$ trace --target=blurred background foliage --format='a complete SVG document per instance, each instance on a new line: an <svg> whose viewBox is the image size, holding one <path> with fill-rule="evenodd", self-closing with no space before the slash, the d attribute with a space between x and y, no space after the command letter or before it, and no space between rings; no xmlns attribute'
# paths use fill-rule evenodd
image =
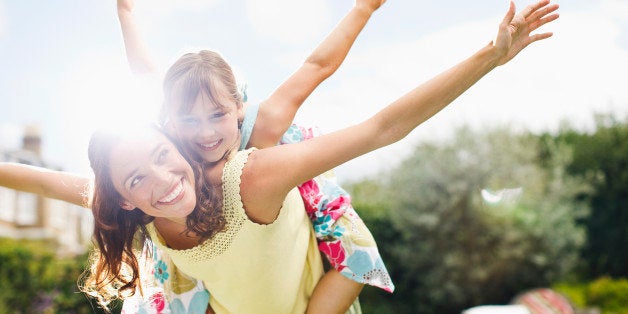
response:
<svg viewBox="0 0 628 314"><path fill-rule="evenodd" d="M465 308L485 304L507 304L519 293L536 287L551 287L567 296L578 308L597 307L604 313L628 313L628 120L609 115L599 115L594 130L583 131L566 124L558 132L539 134L517 132L506 127L477 130L462 126L448 141L419 143L411 154L390 171L371 178L345 185L352 195L354 205L374 235L396 286L396 291L392 294L367 286L360 297L364 313L458 313ZM0 313L91 313L100 311L76 288L76 283L85 266L86 256L62 258L55 257L52 244L9 240L0 241Z"/></svg>
<svg viewBox="0 0 628 314"><path fill-rule="evenodd" d="M613 308L618 313L628 313L628 291L620 284L628 274L628 124L613 116L599 115L594 131L580 131L566 124L558 132L541 134L514 131L506 127L478 130L461 127L449 141L419 144L411 156L401 162L397 168L376 178L354 183L349 187L355 206L377 239L381 252L397 286L395 293L391 295L367 287L361 297L365 312L410 313L459 313L463 309L480 304L507 304L520 292L537 287L572 287L580 293L578 307L599 307L605 314ZM602 291L621 291L621 293L600 293L608 297L596 297L594 291L597 283Z"/></svg>
<svg viewBox="0 0 628 314"><path fill-rule="evenodd" d="M86 266L87 254L83 255L62 257L55 255L56 247L55 243L33 240L19 240L0 238L0 313L105 313L99 308L78 289L77 283Z"/></svg>

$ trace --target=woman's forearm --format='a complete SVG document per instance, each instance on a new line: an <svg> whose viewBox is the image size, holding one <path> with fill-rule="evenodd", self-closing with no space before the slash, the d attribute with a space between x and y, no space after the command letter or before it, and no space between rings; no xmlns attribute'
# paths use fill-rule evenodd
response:
<svg viewBox="0 0 628 314"><path fill-rule="evenodd" d="M0 162L0 185L8 188L25 192L34 193L45 197L57 199L88 208L88 201L89 188L91 180L86 177L70 173L16 163Z"/></svg>

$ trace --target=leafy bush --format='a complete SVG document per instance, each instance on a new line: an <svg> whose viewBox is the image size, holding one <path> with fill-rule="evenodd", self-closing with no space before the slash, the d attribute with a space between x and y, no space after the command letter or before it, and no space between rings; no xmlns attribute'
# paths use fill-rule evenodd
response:
<svg viewBox="0 0 628 314"><path fill-rule="evenodd" d="M555 290L567 296L577 308L599 308L605 314L628 314L628 279L623 278L617 279L613 279L609 277L600 277L594 281L586 283L562 283L552 286Z"/></svg>
<svg viewBox="0 0 628 314"><path fill-rule="evenodd" d="M86 296L78 290L77 280L85 268L86 256L84 255L74 257L60 258L55 255L55 244L44 241L17 240L0 238L0 313L103 313Z"/></svg>
<svg viewBox="0 0 628 314"><path fill-rule="evenodd" d="M396 169L384 176L378 187L372 180L351 187L355 206L375 236L387 266L398 288L392 296L366 289L361 299L366 314L371 303L378 308L401 313L459 313L462 309L481 304L505 304L521 291L550 284L569 276L578 263L579 251L585 237L583 229L575 221L586 214L586 207L575 199L574 195L588 186L563 175L570 155L564 147L554 146L552 157L541 166L538 159L540 154L538 138L525 134L516 134L506 129L496 129L483 133L461 128L450 143L423 144ZM506 190L517 190L515 194L497 201L485 199L480 192L484 189L499 193ZM384 308L374 300L387 304Z"/></svg>
<svg viewBox="0 0 628 314"><path fill-rule="evenodd" d="M587 300L588 304L598 306L602 309L603 313L614 314L624 314L628 313L628 279L618 279L614 280L608 277L602 277L593 282L588 286L587 293Z"/></svg>

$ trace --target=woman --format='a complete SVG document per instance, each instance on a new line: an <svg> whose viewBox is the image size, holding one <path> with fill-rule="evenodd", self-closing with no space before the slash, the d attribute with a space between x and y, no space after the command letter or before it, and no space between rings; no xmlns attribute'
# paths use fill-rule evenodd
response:
<svg viewBox="0 0 628 314"><path fill-rule="evenodd" d="M494 41L466 60L416 88L361 124L301 143L235 153L218 163L222 185L215 183L213 191L222 190L222 206L216 206L216 198L208 198L206 204L191 204L189 197L193 192L189 169L184 166L168 144L156 137L133 143L117 143L108 150L110 157L104 159L111 165L94 163L96 155L90 154L96 179L93 208L97 222L101 254L92 277L101 280L98 293L107 297L107 288L131 287L137 283L137 267L127 276L127 266L134 266L135 260L131 251L133 238L137 230L145 230L159 247L167 251L179 267L188 274L203 280L211 293L210 303L215 312L304 312L322 273L322 267L311 227L302 207L303 203L294 187L312 177L358 156L401 139L416 127L443 108L495 67L506 63L532 42L550 37L551 33L529 35L537 28L559 17L553 12L559 7L544 0L528 7L517 14L512 2ZM216 215L207 220L189 218L202 211ZM118 208L110 215L100 215L102 208ZM337 309L342 308L336 304L319 304ZM209 174L209 182L221 182L216 179ZM152 146L140 149L147 142ZM117 239L106 236L115 233ZM118 222L110 223L112 216Z"/></svg>

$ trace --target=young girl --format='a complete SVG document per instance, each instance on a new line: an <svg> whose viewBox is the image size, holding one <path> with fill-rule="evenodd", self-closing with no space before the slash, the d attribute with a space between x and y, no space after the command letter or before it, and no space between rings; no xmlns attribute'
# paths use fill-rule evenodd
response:
<svg viewBox="0 0 628 314"><path fill-rule="evenodd" d="M314 89L325 79L335 72L344 59L355 39L374 11L386 1L380 0L357 0L354 7L327 38L319 45L302 66L261 104L248 106L245 114L243 97L237 87L235 78L229 65L218 53L206 50L182 56L167 72L164 81L165 100L162 115L167 132L178 140L195 160L203 163L207 172L211 172L213 164L235 149L249 147L261 148L275 145L279 142L286 143L304 140L313 136L313 131L290 125L298 108ZM376 286L392 293L394 287L377 249L375 240L350 204L350 196L328 176L320 176L299 186L320 243L320 248L333 267L321 283L351 292L346 295L358 295L364 283ZM119 15L129 62L135 71L145 73L155 71L132 17L133 2L118 0ZM165 254L155 248L153 256L157 265L163 265L174 273L178 273ZM219 81L226 90L217 91L215 81ZM230 103L235 104L235 113L225 109ZM196 111L190 111L193 103L203 102L203 106L196 106ZM168 292L169 299L183 298ZM202 93L207 99L197 101L196 97ZM217 96L220 92L227 96L219 101ZM339 250L345 259L338 258ZM167 287L170 283L165 278L164 283ZM365 268L368 263L373 266ZM170 292L175 289L165 289Z"/></svg>
<svg viewBox="0 0 628 314"><path fill-rule="evenodd" d="M228 161L222 158L215 162L221 171L222 186L223 206L215 209L208 201L211 213L219 213L215 229L197 228L198 220L185 219L191 211L181 209L179 204L187 204L189 172L175 167L166 167L165 159L169 154L153 148L146 150L158 166L152 167L146 162L136 162L136 168L144 170L145 175L131 167L127 173L101 172L93 161L96 184L93 207L97 221L104 218L97 213L108 207L120 221L116 227L127 226L128 215L123 212L135 213L137 221L122 233L110 224L96 232L124 234L122 241L104 236L100 246L103 258L99 261L100 271L93 275L105 278L104 284L115 280L134 285L136 278L129 280L120 272L121 261L134 261L133 255L120 249L121 243L130 243L137 228L144 226L157 245L168 252L182 270L192 276L202 279L212 293L210 303L217 312L304 312L317 284L317 274L321 275L320 262L310 248L315 246L313 234L302 208L303 204L293 187L314 176L358 156L401 139L417 126L443 108L495 67L506 63L530 43L551 36L547 33L530 36L530 32L558 17L554 12L559 7L546 0L530 6L516 15L513 2L501 25L495 41L458 65L413 90L370 119L356 126L296 144L277 146L260 150L249 150L229 155ZM226 112L225 119L234 119L229 115L238 109L236 105L228 103L214 110ZM137 207L156 218L152 223L146 223L145 217L139 216ZM124 156L124 162L129 164L131 155L118 150L110 156ZM200 94L192 110L209 105L202 102L204 95ZM219 100L227 96L219 92L224 89L218 81L215 86ZM117 192L100 190L102 186L113 186ZM190 230L195 230L188 239L179 235ZM214 143L221 144L225 137L220 136ZM137 149L140 145L136 143L128 147ZM210 180L216 173L209 173ZM225 226L220 227L222 217Z"/></svg>

